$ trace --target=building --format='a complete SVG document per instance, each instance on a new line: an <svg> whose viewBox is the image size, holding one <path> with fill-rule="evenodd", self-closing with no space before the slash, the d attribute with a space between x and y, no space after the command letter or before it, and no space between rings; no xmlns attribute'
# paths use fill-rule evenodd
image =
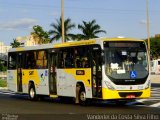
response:
<svg viewBox="0 0 160 120"><path fill-rule="evenodd" d="M4 77L3 76L1 73L1 71L5 70L4 69L4 65L6 69L7 64L6 60L7 62L7 58L8 50L12 47L10 46L4 45L4 43L2 42L0 42L0 77Z"/></svg>
<svg viewBox="0 0 160 120"><path fill-rule="evenodd" d="M32 35L28 36L26 36L20 37L20 36L16 38L17 42L18 42L22 45L20 46L31 46L38 45L39 44L39 40L37 39Z"/></svg>
<svg viewBox="0 0 160 120"><path fill-rule="evenodd" d="M2 42L0 42L0 54L3 55L1 54L6 55L7 55L8 51L11 47L11 46L4 45L4 43Z"/></svg>

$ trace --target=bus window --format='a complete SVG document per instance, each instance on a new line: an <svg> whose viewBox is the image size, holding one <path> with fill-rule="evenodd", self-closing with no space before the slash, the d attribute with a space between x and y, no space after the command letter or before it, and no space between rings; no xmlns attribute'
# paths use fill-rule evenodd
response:
<svg viewBox="0 0 160 120"><path fill-rule="evenodd" d="M64 63L63 56L63 52L61 51L59 51L58 56L58 66L56 67L60 68L64 68Z"/></svg>
<svg viewBox="0 0 160 120"><path fill-rule="evenodd" d="M9 53L8 65L8 69L13 70L11 69L16 69L16 63L17 59L16 61L17 54L15 53Z"/></svg>
<svg viewBox="0 0 160 120"><path fill-rule="evenodd" d="M47 56L46 51L38 51L37 54L36 64L36 68L40 69L44 69L47 68Z"/></svg>
<svg viewBox="0 0 160 120"><path fill-rule="evenodd" d="M30 68L31 69L35 69L36 67L36 52L30 52L26 53L26 68L25 66L26 69Z"/></svg>
<svg viewBox="0 0 160 120"><path fill-rule="evenodd" d="M71 50L68 50L65 57L65 64L66 68L73 68L73 54Z"/></svg>
<svg viewBox="0 0 160 120"><path fill-rule="evenodd" d="M74 61L75 64L75 67L78 68L86 68L90 67L89 58L89 53L90 55L89 48L90 47L84 46L76 48L74 50L75 63Z"/></svg>
<svg viewBox="0 0 160 120"><path fill-rule="evenodd" d="M59 62L58 67L61 68L74 68L73 63L73 49L71 48L67 48L69 49L62 49L59 53L58 57L59 61L58 59Z"/></svg>

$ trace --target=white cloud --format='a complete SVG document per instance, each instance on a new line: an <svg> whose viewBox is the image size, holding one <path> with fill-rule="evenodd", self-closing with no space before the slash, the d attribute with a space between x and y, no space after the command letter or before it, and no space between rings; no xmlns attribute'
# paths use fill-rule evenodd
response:
<svg viewBox="0 0 160 120"><path fill-rule="evenodd" d="M142 20L141 19L140 24L142 24L146 25L147 23L147 21L146 20Z"/></svg>
<svg viewBox="0 0 160 120"><path fill-rule="evenodd" d="M0 30L9 30L24 29L29 29L30 28L37 23L37 20L36 19L26 18L21 18L23 19L19 19L14 21L2 22L0 22Z"/></svg>

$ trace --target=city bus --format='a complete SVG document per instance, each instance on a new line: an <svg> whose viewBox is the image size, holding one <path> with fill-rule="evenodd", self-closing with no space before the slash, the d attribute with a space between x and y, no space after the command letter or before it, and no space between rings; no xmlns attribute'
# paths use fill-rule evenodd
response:
<svg viewBox="0 0 160 120"><path fill-rule="evenodd" d="M20 93L26 93L31 100L36 100L38 96L48 96L52 98L64 97L68 97L75 98L75 102L84 105L89 101L94 99L106 101L104 100L124 101L126 102L132 100L143 98L149 98L151 89L150 84L149 57L147 48L146 44L144 40L135 39L131 38L96 38L96 39L68 42L56 44L47 44L35 46L14 48L10 49L8 53L8 66L7 77L8 89L15 92Z"/></svg>

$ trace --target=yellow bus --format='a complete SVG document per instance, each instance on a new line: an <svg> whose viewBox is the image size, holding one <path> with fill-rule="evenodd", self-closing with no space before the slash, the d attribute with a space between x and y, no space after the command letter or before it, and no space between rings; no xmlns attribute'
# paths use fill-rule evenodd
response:
<svg viewBox="0 0 160 120"><path fill-rule="evenodd" d="M14 48L10 49L8 53L8 71L7 77L8 89L15 92L20 93L28 93L30 100L35 100L38 96L42 95L46 95L52 97L70 97L75 98L75 102L84 105L90 100L94 99L101 100L109 100L124 101L126 102L130 100L150 97L150 78L149 65L148 63L149 57L146 44L144 40L135 39L131 38L98 38L94 39L79 41L69 42L58 44L48 44L35 46Z"/></svg>

